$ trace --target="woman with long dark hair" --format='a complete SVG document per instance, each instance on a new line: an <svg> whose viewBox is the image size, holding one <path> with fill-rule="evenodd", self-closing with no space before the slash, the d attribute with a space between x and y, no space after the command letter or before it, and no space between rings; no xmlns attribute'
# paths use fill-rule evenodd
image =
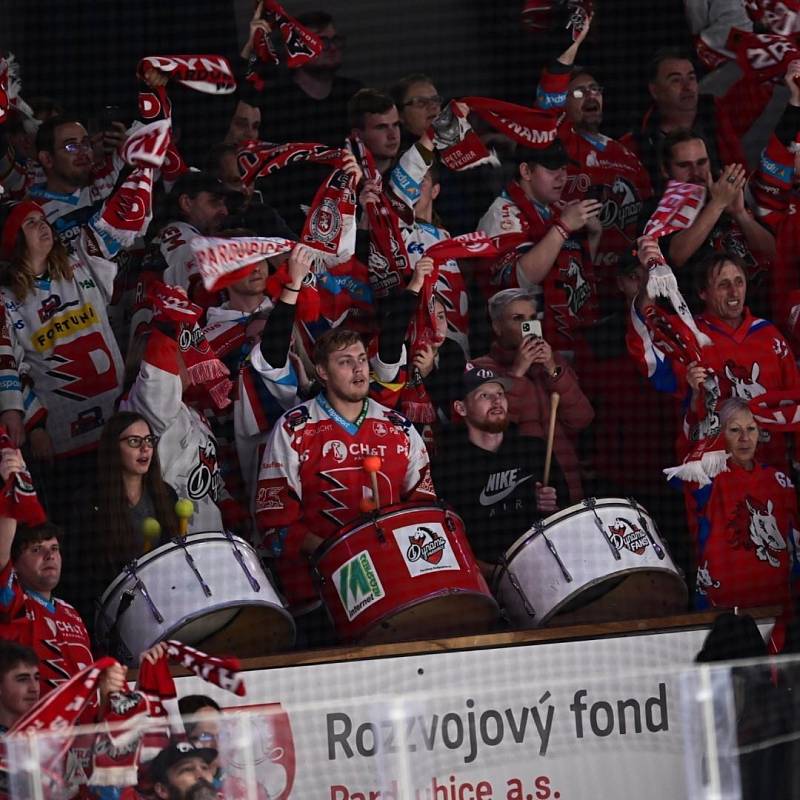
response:
<svg viewBox="0 0 800 800"><path fill-rule="evenodd" d="M147 421L139 413L124 411L114 414L103 428L97 454L98 464L89 495L91 501L77 512L66 547L71 563L82 567L73 571L71 584L66 585L71 601L80 611L91 630L94 617L95 602L129 562L178 534L178 521L174 508L177 495L163 480L157 452L158 437L154 435Z"/></svg>

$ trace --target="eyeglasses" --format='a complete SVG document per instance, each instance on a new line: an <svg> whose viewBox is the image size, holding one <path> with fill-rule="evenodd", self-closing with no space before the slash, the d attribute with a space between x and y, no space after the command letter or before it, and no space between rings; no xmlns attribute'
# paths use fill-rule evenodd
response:
<svg viewBox="0 0 800 800"><path fill-rule="evenodd" d="M337 34L333 36L320 36L318 37L321 41L325 50L331 49L335 47L341 50L346 44L346 36L341 34Z"/></svg>
<svg viewBox="0 0 800 800"><path fill-rule="evenodd" d="M569 90L569 94L576 100L580 100L590 95L602 96L605 88L595 83L584 86L575 87Z"/></svg>
<svg viewBox="0 0 800 800"><path fill-rule="evenodd" d="M193 743L207 743L216 742L217 736L214 734L208 732L204 732L190 737L190 741Z"/></svg>
<svg viewBox="0 0 800 800"><path fill-rule="evenodd" d="M92 147L91 141L87 138L79 142L69 142L63 145L62 149L71 154L75 154L84 151L91 151Z"/></svg>
<svg viewBox="0 0 800 800"><path fill-rule="evenodd" d="M159 441L160 437L155 435L140 436L133 435L125 437L121 437L119 441L124 442L132 449L140 449L143 444L148 446L150 448L155 448Z"/></svg>
<svg viewBox="0 0 800 800"><path fill-rule="evenodd" d="M402 107L412 106L419 109L426 108L441 107L444 99L441 95L435 95L431 96L414 96L402 104Z"/></svg>

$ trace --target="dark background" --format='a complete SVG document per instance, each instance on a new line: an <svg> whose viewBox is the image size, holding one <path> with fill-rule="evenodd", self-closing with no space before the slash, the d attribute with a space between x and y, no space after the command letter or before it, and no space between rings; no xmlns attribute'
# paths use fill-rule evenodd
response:
<svg viewBox="0 0 800 800"><path fill-rule="evenodd" d="M83 116L98 112L106 104L127 107L132 115L136 98L135 65L144 55L217 52L235 58L247 29L251 0L226 0L114 2L110 0L1 0L0 46L16 53L22 65L25 96L49 95ZM520 25L521 2L496 2L492 0L410 0L406 3L333 0L327 3L288 0L285 5L291 13L322 6L334 14L340 31L349 35L343 72L370 85L386 85L406 72L422 70L432 75L443 95L483 94L530 103L541 64L565 47L565 38L525 32ZM580 62L590 65L606 88L605 131L615 136L627 129L646 103L644 74L648 59L659 46L689 44L681 0L597 0L598 13L592 34L582 50ZM221 136L232 108L230 98L205 98L171 89L178 122L193 134L202 130L206 139Z"/></svg>

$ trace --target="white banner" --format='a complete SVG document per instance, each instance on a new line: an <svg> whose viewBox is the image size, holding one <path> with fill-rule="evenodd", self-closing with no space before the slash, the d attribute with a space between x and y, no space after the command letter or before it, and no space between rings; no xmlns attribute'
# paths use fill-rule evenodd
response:
<svg viewBox="0 0 800 800"><path fill-rule="evenodd" d="M271 772L260 781L271 797L336 800L573 800L590 797L639 800L671 800L686 796L679 673L692 663L708 631L688 630L556 643L354 661L247 672L245 676L248 709L272 711L269 726L253 722L256 761ZM179 679L179 693L211 693L208 685L195 678ZM213 699L230 708L232 697L217 691Z"/></svg>

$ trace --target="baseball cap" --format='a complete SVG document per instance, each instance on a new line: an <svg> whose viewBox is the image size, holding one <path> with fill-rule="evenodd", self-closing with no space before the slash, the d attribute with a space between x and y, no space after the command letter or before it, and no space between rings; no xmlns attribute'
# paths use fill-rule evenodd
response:
<svg viewBox="0 0 800 800"><path fill-rule="evenodd" d="M202 192L223 196L227 196L230 192L219 179L207 172L195 171L190 171L183 174L177 179L170 192L169 195L177 200L181 195L186 194L191 197L195 197Z"/></svg>
<svg viewBox="0 0 800 800"><path fill-rule="evenodd" d="M149 771L151 779L155 782L166 782L168 770L180 762L188 758L199 757L209 765L217 757L218 752L215 748L197 747L187 740L173 740L168 746L162 749L159 753L149 764Z"/></svg>
<svg viewBox="0 0 800 800"><path fill-rule="evenodd" d="M509 390L513 382L509 379L500 375L490 368L486 367L478 367L471 362L467 362L462 377L463 396L464 397L481 386L486 383L493 382L499 383L505 390Z"/></svg>
<svg viewBox="0 0 800 800"><path fill-rule="evenodd" d="M551 144L543 148L520 148L517 152L517 158L519 162L525 162L529 164L538 164L548 169L554 170L565 166L569 163L575 163L568 155L561 140L556 138Z"/></svg>

